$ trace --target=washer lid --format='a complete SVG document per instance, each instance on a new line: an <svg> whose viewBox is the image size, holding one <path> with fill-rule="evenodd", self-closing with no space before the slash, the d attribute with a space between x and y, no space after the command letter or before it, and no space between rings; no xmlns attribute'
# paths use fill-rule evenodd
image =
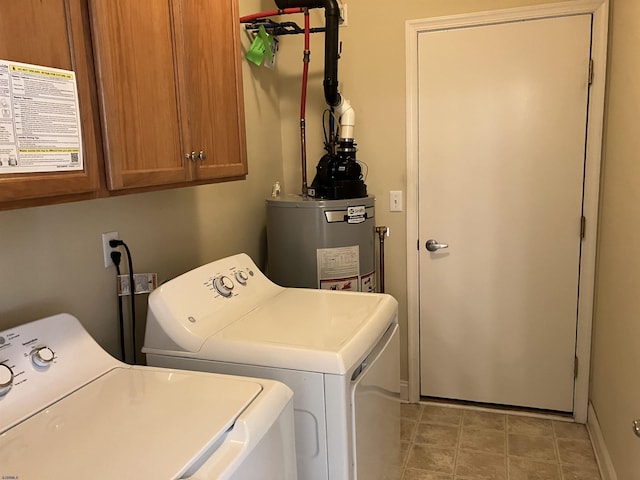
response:
<svg viewBox="0 0 640 480"><path fill-rule="evenodd" d="M236 419L261 392L261 384L231 377L211 374L134 367L130 368L116 368L4 433L0 438L0 463L3 475L12 475L16 478L83 479L168 479L178 478L212 452L224 439L225 432L233 425Z"/></svg>
<svg viewBox="0 0 640 480"><path fill-rule="evenodd" d="M250 312L210 337L195 357L214 360L335 374L344 374L367 354L397 317L397 302L390 295L350 292L346 293L322 290L289 288L260 305Z"/></svg>

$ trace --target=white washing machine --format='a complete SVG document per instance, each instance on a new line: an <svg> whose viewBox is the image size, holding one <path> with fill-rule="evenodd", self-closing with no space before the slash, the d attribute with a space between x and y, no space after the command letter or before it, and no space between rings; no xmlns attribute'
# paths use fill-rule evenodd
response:
<svg viewBox="0 0 640 480"><path fill-rule="evenodd" d="M296 479L296 470L293 433L292 391L283 384L266 380L126 365L109 356L89 335L75 318L67 314L61 314L0 332L0 477L6 479L91 480L136 479L218 479L251 480L267 478L273 480Z"/></svg>
<svg viewBox="0 0 640 480"><path fill-rule="evenodd" d="M399 394L399 347L396 300L388 295L279 287L266 278L247 255L240 254L207 264L168 281L150 295L144 349L149 365L258 377L282 381L294 390L294 411L298 477L303 480L377 480L392 476L400 445Z"/></svg>

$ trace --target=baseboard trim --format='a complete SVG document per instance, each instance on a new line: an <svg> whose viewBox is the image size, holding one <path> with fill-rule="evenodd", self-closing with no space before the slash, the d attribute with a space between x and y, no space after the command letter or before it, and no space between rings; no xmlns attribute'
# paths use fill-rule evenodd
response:
<svg viewBox="0 0 640 480"><path fill-rule="evenodd" d="M587 415L587 429L590 435L596 458L600 471L603 480L617 480L617 476L602 434L596 414L591 402L589 401Z"/></svg>
<svg viewBox="0 0 640 480"><path fill-rule="evenodd" d="M405 402L408 402L409 398L409 392L408 381L400 381L400 399Z"/></svg>

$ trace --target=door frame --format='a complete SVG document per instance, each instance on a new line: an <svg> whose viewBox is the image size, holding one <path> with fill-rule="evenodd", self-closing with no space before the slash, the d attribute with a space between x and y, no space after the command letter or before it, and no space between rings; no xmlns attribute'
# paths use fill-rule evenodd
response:
<svg viewBox="0 0 640 480"><path fill-rule="evenodd" d="M573 417L576 422L585 423L587 418L595 273L599 194L604 110L609 0L574 0L568 2L548 4L407 21L405 26L406 74L406 97L407 193L406 197L407 219L406 227L407 275L408 388L408 401L414 403L420 401L419 282L419 219L418 196L419 183L418 118L418 37L421 33L437 30L582 14L592 14L592 45L593 77L590 89L587 119L585 171L583 214L586 218L585 233L581 249L577 327L576 338L576 355L579 359L577 375L574 386L574 404Z"/></svg>

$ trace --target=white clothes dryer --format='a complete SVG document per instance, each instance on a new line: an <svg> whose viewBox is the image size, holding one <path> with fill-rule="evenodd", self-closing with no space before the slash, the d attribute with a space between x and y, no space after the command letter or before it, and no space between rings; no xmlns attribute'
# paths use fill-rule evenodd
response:
<svg viewBox="0 0 640 480"><path fill-rule="evenodd" d="M131 479L255 480L267 478L272 480L297 479L293 435L292 391L283 384L267 380L137 366L123 364L106 353L72 315L60 314L0 332L0 475L5 479L96 480Z"/></svg>
<svg viewBox="0 0 640 480"><path fill-rule="evenodd" d="M306 480L375 480L389 478L398 470L400 440L399 369L399 347L396 300L390 295L279 287L265 277L247 255L240 254L207 264L168 281L150 295L144 346L148 365L258 377L282 381L294 391L294 411L298 478Z"/></svg>

